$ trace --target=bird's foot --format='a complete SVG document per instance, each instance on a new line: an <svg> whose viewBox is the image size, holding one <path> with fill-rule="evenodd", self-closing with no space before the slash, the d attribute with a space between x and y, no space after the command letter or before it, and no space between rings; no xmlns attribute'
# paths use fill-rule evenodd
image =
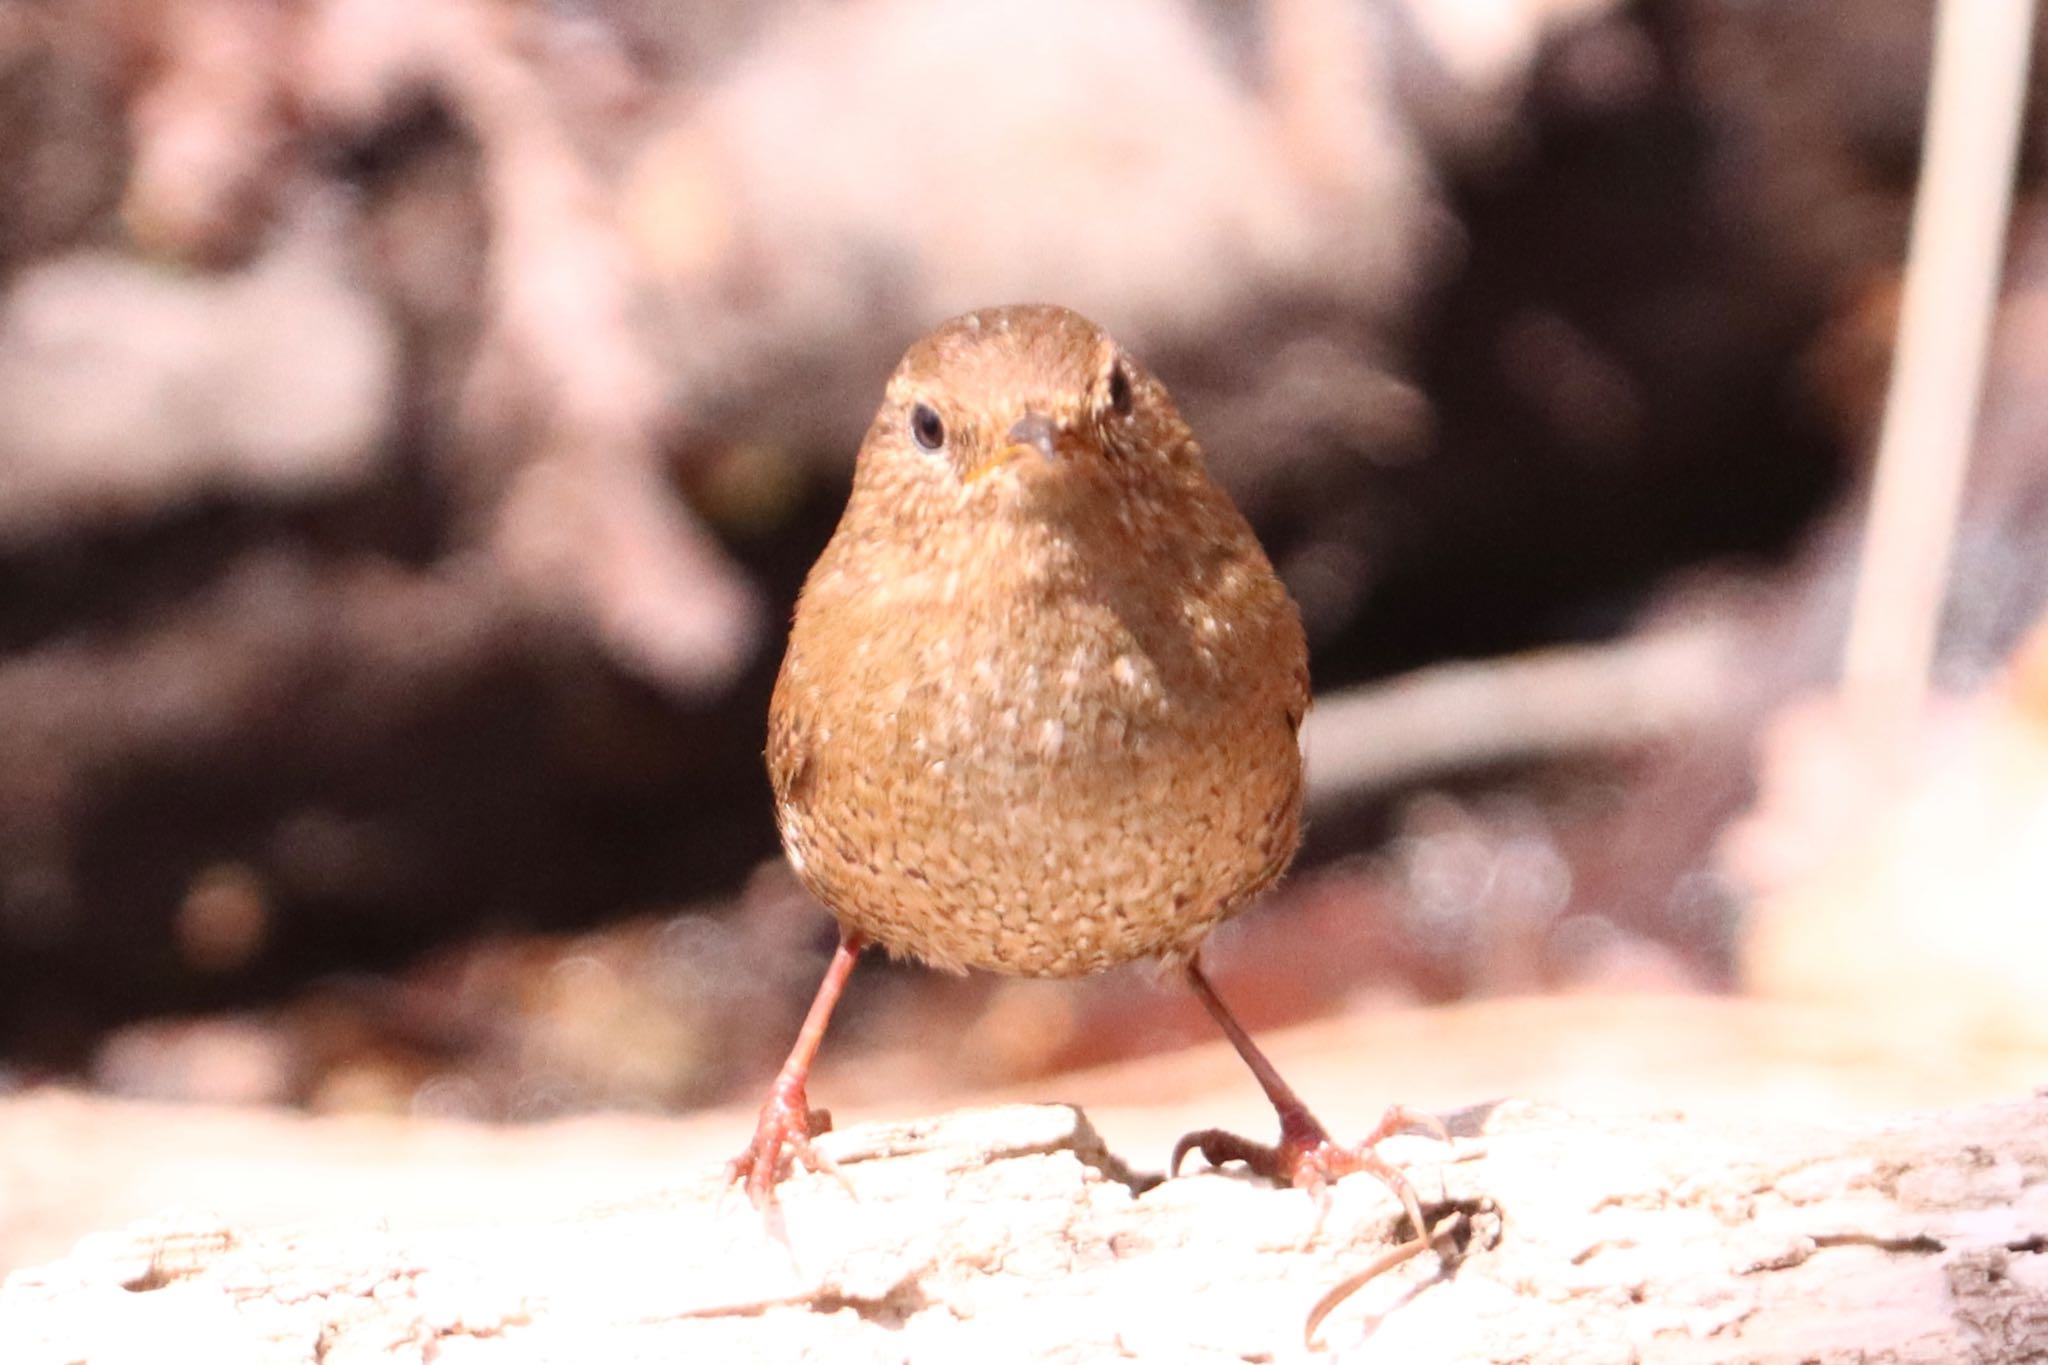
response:
<svg viewBox="0 0 2048 1365"><path fill-rule="evenodd" d="M1372 1173L1398 1198L1419 1239L1430 1233L1422 1215L1420 1200L1407 1176L1377 1153L1377 1143L1398 1133L1420 1131L1448 1142L1448 1133L1437 1119L1395 1106L1388 1109L1373 1132L1356 1145L1337 1144L1317 1120L1304 1109L1281 1112L1282 1134L1279 1144L1261 1144L1224 1130L1210 1129L1184 1135L1175 1146L1168 1173L1176 1175L1187 1153L1198 1150L1212 1168L1237 1160L1254 1173L1307 1192L1317 1201L1319 1213L1327 1211L1330 1186L1343 1177L1361 1171Z"/></svg>
<svg viewBox="0 0 2048 1365"><path fill-rule="evenodd" d="M777 1085L761 1108L754 1135L743 1152L727 1165L727 1183L743 1183L752 1204L765 1211L776 1203L775 1187L795 1164L810 1172L829 1174L851 1193L851 1187L834 1161L811 1145L812 1137L831 1131L831 1120L828 1111L809 1108L803 1088Z"/></svg>

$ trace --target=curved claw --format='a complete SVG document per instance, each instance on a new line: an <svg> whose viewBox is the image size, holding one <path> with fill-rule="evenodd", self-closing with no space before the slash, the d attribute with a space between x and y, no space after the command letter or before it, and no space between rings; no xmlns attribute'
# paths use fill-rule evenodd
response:
<svg viewBox="0 0 2048 1365"><path fill-rule="evenodd" d="M1279 1144L1259 1143L1221 1129L1202 1130L1185 1135L1175 1144L1168 1172L1176 1176L1188 1152L1199 1150L1212 1168L1233 1161L1242 1161L1251 1172L1290 1186L1316 1190L1357 1171L1369 1171L1391 1184L1400 1177L1398 1171L1376 1153L1377 1144L1393 1135L1418 1132L1447 1143L1451 1140L1443 1124L1432 1116L1390 1106L1374 1130L1356 1145L1338 1145L1311 1119L1284 1126Z"/></svg>
<svg viewBox="0 0 2048 1365"><path fill-rule="evenodd" d="M1433 1114L1418 1112L1397 1104L1388 1107L1375 1129L1363 1142L1363 1146L1371 1146L1388 1137L1400 1134L1413 1134L1430 1137L1449 1146L1452 1138L1446 1125Z"/></svg>
<svg viewBox="0 0 2048 1365"><path fill-rule="evenodd" d="M1176 1142L1169 1165L1169 1176L1178 1175L1183 1160L1190 1151L1199 1150L1210 1167L1218 1167L1230 1161L1242 1161L1252 1172L1289 1184L1281 1167L1279 1150L1273 1146L1258 1143L1221 1129L1208 1129L1186 1134Z"/></svg>
<svg viewBox="0 0 2048 1365"><path fill-rule="evenodd" d="M1352 1146L1339 1145L1305 1112L1283 1121L1281 1141L1275 1145L1258 1143L1224 1130L1210 1129L1184 1135L1175 1146L1168 1173L1177 1175L1187 1153L1199 1149L1211 1167L1238 1160L1254 1173L1309 1193L1318 1203L1318 1228L1330 1205L1330 1187L1344 1176L1363 1171L1376 1176L1396 1198L1418 1236L1426 1246L1434 1234L1424 1219L1419 1197L1407 1176L1377 1153L1376 1145L1390 1135L1419 1130L1449 1142L1448 1133L1439 1120L1392 1105L1366 1139Z"/></svg>

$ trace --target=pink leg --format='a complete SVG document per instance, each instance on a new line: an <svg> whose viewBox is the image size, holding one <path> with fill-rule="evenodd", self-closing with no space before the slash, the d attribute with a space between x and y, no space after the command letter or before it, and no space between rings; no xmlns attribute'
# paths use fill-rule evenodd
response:
<svg viewBox="0 0 2048 1365"><path fill-rule="evenodd" d="M1321 1196L1332 1182L1355 1171L1370 1171L1397 1196L1420 1237L1427 1233L1416 1194L1406 1177L1373 1150L1378 1142L1392 1134L1420 1127L1445 1137L1440 1123L1397 1107L1390 1108L1372 1133L1355 1146L1339 1146L1269 1061L1209 982L1196 959L1185 968L1189 984L1249 1067L1280 1118L1280 1141L1275 1145L1261 1144L1222 1130L1205 1130L1184 1136L1174 1149L1169 1173L1176 1173L1188 1151L1199 1150L1213 1167L1234 1160L1267 1177Z"/></svg>
<svg viewBox="0 0 2048 1365"><path fill-rule="evenodd" d="M774 1185L787 1171L790 1157L808 1170L838 1173L826 1157L812 1149L810 1138L830 1128L829 1114L809 1109L806 1090L809 1071L833 1012L865 941L849 930L842 937L791 1050L760 1111L756 1131L746 1149L727 1166L729 1181L743 1181L753 1203L764 1210L775 1203Z"/></svg>

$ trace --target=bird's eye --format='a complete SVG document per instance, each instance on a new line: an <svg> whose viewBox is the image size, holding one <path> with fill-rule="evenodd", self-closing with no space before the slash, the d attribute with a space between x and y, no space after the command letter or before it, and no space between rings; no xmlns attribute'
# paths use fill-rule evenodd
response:
<svg viewBox="0 0 2048 1365"><path fill-rule="evenodd" d="M1127 372L1120 360L1112 368L1108 378L1107 389L1110 406L1117 416L1129 416L1132 410L1133 398L1131 383Z"/></svg>
<svg viewBox="0 0 2048 1365"><path fill-rule="evenodd" d="M912 410L910 423L914 438L921 447L927 450L937 450L943 445L945 438L944 424L936 410L928 404L918 402Z"/></svg>

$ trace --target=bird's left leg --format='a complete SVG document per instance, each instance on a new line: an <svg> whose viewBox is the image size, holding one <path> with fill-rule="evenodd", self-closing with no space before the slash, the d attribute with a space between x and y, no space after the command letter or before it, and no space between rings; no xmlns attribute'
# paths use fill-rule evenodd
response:
<svg viewBox="0 0 2048 1365"><path fill-rule="evenodd" d="M1169 1171L1176 1174L1187 1152L1198 1149L1213 1167L1234 1160L1280 1183L1301 1188L1322 1200L1332 1182L1356 1171L1369 1171L1396 1195L1420 1239L1429 1235L1414 1187L1403 1173L1376 1153L1376 1144L1390 1135L1419 1129L1448 1140L1442 1125L1432 1118L1416 1115L1397 1106L1388 1110L1372 1133L1355 1145L1339 1145L1276 1070L1218 994L1201 969L1198 957L1190 959L1184 971L1191 987L1249 1067L1280 1118L1279 1143L1264 1145L1216 1128L1186 1135L1175 1146Z"/></svg>

